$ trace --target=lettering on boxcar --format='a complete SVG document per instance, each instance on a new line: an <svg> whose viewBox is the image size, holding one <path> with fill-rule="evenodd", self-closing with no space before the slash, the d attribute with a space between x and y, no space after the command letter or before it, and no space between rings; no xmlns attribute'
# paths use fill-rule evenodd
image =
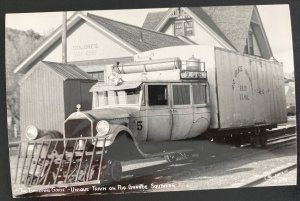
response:
<svg viewBox="0 0 300 201"><path fill-rule="evenodd" d="M243 67L242 66L238 66L236 70L235 69L234 77L236 78L239 74L239 73L243 71Z"/></svg>
<svg viewBox="0 0 300 201"><path fill-rule="evenodd" d="M245 85L240 85L240 91L247 91L247 86Z"/></svg>
<svg viewBox="0 0 300 201"><path fill-rule="evenodd" d="M238 66L234 71L234 78L232 81L232 90L238 90L238 94L240 102L241 101L248 101L250 100L249 93L250 88L252 88L252 81L250 76L247 70L248 69L243 69L243 66ZM236 79L243 74L244 76L247 79ZM246 84L245 83L246 80L248 80L250 85ZM242 74L242 72L243 72L245 73Z"/></svg>

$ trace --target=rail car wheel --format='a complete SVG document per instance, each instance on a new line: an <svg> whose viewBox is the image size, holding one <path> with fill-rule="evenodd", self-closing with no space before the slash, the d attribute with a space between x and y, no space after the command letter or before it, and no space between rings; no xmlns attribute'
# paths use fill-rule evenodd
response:
<svg viewBox="0 0 300 201"><path fill-rule="evenodd" d="M114 142L111 146L109 146L107 150L108 150L107 159L113 159L121 161L125 161L142 158L136 147L135 146L133 139L125 132L121 132L116 138Z"/></svg>
<svg viewBox="0 0 300 201"><path fill-rule="evenodd" d="M122 174L122 167L120 161L114 160L109 162L109 179L113 181L120 181Z"/></svg>
<svg viewBox="0 0 300 201"><path fill-rule="evenodd" d="M262 148L266 148L267 146L267 137L265 133L263 131L259 137L260 144Z"/></svg>
<svg viewBox="0 0 300 201"><path fill-rule="evenodd" d="M250 143L252 147L257 148L260 146L259 137L260 136L255 135L251 135L250 138Z"/></svg>
<svg viewBox="0 0 300 201"><path fill-rule="evenodd" d="M122 176L122 166L120 162L121 161L115 160L108 160L106 164L103 167L102 172L101 174L103 179L108 181L109 182L116 182L120 181L120 180Z"/></svg>
<svg viewBox="0 0 300 201"><path fill-rule="evenodd" d="M256 148L261 148L259 147L263 148L267 146L267 137L264 131L261 131L259 127L255 128L253 133L252 134L251 136L250 134L250 142L252 146Z"/></svg>

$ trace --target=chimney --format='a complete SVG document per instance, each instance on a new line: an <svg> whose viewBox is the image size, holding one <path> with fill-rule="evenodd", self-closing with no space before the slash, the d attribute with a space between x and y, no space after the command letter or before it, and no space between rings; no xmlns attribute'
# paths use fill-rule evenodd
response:
<svg viewBox="0 0 300 201"><path fill-rule="evenodd" d="M67 63L67 12L63 12L63 17L62 21L63 19L62 26L62 63Z"/></svg>

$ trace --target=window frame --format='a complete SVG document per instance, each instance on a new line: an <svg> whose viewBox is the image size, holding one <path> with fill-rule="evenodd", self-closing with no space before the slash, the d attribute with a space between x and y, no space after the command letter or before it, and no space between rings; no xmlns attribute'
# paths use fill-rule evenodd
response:
<svg viewBox="0 0 300 201"><path fill-rule="evenodd" d="M175 108L188 108L192 106L193 105L192 96L191 83L172 83L171 86L172 91L171 89L171 91L172 107ZM189 104L175 105L174 103L174 99L173 86L176 85L187 85L189 86L190 102Z"/></svg>
<svg viewBox="0 0 300 201"><path fill-rule="evenodd" d="M191 89L192 95L192 104L196 107L206 107L210 105L209 90L209 84L207 83L191 83L192 87ZM205 89L206 97L206 103L202 103L196 104L194 101L194 94L193 85L202 85L206 86L206 91Z"/></svg>
<svg viewBox="0 0 300 201"><path fill-rule="evenodd" d="M189 20L185 20L184 23L184 36L194 36L194 21L191 19L187 19ZM187 27L186 26L187 22L191 22L191 25L192 33L189 35L186 34L187 30Z"/></svg>
<svg viewBox="0 0 300 201"><path fill-rule="evenodd" d="M254 52L254 37L253 39L254 35L252 31L248 31L248 38L247 36L248 44L248 54L249 54L254 56L255 55Z"/></svg>
<svg viewBox="0 0 300 201"><path fill-rule="evenodd" d="M195 31L194 28L194 20L192 18L189 18L185 19L179 19L174 21L173 26L173 32L174 36L184 36L188 37L190 36L194 36ZM187 30L186 24L188 23L186 22L191 22L192 26L191 25L192 31L193 32L189 35L185 34L187 33L186 29ZM176 24L181 24L181 28L183 33L183 35L176 34Z"/></svg>
<svg viewBox="0 0 300 201"><path fill-rule="evenodd" d="M119 107L126 106L139 106L137 107L145 106L144 104L143 106L143 101L142 99L144 96L145 91L144 86L144 85L139 86L141 87L139 95L139 100L137 104L121 104L119 103L118 92L119 92L118 90L114 91L102 91L104 100L105 101L105 105L99 106L99 92L93 92L93 101L92 105L93 109L96 109L110 107L116 107L121 106ZM113 92L114 94L114 96L110 98L114 98L116 102L116 104L108 104L109 102L109 92ZM94 100L96 100L97 98L97 105L95 105ZM120 91L122 91L121 89Z"/></svg>
<svg viewBox="0 0 300 201"><path fill-rule="evenodd" d="M145 102L146 106L148 109L155 108L170 108L171 106L171 100L170 102L171 96L170 87L170 83L148 83L146 84L145 85L145 89L144 87L146 94L145 92L145 97L146 101ZM149 86L154 86L156 85L165 85L167 86L166 90L167 88L167 96L168 100L167 101L167 105L149 105Z"/></svg>

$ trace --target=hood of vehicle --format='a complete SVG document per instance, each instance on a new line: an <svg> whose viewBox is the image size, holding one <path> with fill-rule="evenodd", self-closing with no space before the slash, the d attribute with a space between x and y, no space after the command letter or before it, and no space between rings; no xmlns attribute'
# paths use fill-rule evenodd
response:
<svg viewBox="0 0 300 201"><path fill-rule="evenodd" d="M115 119L124 118L128 118L132 115L131 114L138 111L138 108L132 107L115 107L111 108L103 108L85 111L79 111L72 114L67 118L67 120L76 119L81 119L86 118L92 121L105 120Z"/></svg>

